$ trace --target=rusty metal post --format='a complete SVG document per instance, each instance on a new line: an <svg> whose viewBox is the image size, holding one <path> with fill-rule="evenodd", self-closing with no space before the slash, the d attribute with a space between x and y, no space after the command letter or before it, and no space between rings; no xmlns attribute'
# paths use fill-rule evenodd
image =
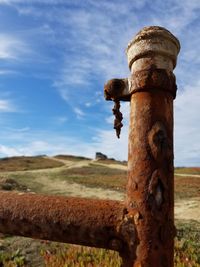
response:
<svg viewBox="0 0 200 267"><path fill-rule="evenodd" d="M105 86L105 93L106 99L115 101L124 100L130 100L130 120L129 139L128 172L127 197L126 201L128 216L133 219L136 228L137 244L137 249L130 252L122 254L124 267L147 267L151 266L158 267L173 267L174 240L175 231L174 222L174 178L173 155L173 100L176 95L176 86L175 77L173 71L176 65L176 58L180 48L179 42L170 32L163 28L155 26L153 27L147 27L140 31L132 41L128 44L127 53L129 66L132 74L130 78L121 80L115 79L109 81Z"/></svg>

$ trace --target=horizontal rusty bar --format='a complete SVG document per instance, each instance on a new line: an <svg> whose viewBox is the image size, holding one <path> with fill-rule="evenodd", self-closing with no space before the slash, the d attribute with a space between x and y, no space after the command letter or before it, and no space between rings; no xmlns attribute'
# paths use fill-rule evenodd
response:
<svg viewBox="0 0 200 267"><path fill-rule="evenodd" d="M1 233L28 237L75 244L119 250L123 247L123 238L119 230L123 216L123 211L124 207L123 202L107 200L101 200L77 198L71 197L39 195L33 194L4 192L0 191L0 231Z"/></svg>

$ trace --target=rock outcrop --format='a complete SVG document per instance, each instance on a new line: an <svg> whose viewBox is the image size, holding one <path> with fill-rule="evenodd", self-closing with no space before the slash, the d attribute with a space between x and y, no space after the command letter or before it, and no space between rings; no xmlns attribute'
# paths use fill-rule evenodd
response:
<svg viewBox="0 0 200 267"><path fill-rule="evenodd" d="M109 158L104 154L100 152L96 152L96 154L95 159L98 160L105 160Z"/></svg>

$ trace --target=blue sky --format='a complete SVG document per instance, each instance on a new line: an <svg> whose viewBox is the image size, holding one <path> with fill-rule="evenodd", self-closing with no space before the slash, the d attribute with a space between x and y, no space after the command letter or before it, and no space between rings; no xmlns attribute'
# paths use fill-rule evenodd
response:
<svg viewBox="0 0 200 267"><path fill-rule="evenodd" d="M181 50L175 72L179 91L175 103L175 166L200 166L200 55L200 0L157 0L153 1L143 0L98 0L0 0L0 157L22 155L32 155L43 154L54 155L60 153L94 157L96 150L118 159L127 160L127 152L129 104L125 103L121 107L125 118L120 141L115 136L112 124L112 103L105 101L103 95L103 86L108 79L126 77L130 76L125 51L128 43L137 32L145 26L156 25L165 27L178 37L181 43Z"/></svg>

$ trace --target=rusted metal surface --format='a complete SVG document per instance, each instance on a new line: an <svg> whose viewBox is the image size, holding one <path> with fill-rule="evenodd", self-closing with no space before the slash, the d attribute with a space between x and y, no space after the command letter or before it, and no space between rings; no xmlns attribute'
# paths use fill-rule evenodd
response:
<svg viewBox="0 0 200 267"><path fill-rule="evenodd" d="M115 100L114 103L114 108L112 109L113 113L114 117L115 115L114 124L114 129L116 130L116 134L119 139L120 137L121 129L123 126L122 122L123 116L121 112L120 111L120 102L119 100Z"/></svg>
<svg viewBox="0 0 200 267"><path fill-rule="evenodd" d="M47 196L32 194L28 194L0 192L0 232L3 233L29 237L76 244L105 248L117 250L122 250L125 246L122 235L123 231L122 227L124 216L124 206L122 202L116 201L99 200L75 198L69 198L58 196Z"/></svg>
<svg viewBox="0 0 200 267"><path fill-rule="evenodd" d="M127 208L129 212L137 212L137 222L135 222L139 241L136 251L136 259L132 258L126 266L141 266L173 267L174 243L175 230L174 223L174 178L173 155L173 99L175 98L177 89L173 69L176 65L176 58L181 46L178 41L170 32L163 28L157 27L149 27L142 30L128 46L127 52L129 64L132 74L130 90L131 94L130 128L129 137L128 174L127 197Z"/></svg>
<svg viewBox="0 0 200 267"><path fill-rule="evenodd" d="M175 76L170 70L170 72L164 69L157 69L155 65L151 65L148 69L136 71L132 76L131 83L130 93L133 94L137 92L142 92L151 90L155 90L154 91L158 89L163 91L168 92L175 98L177 89Z"/></svg>
<svg viewBox="0 0 200 267"><path fill-rule="evenodd" d="M107 82L104 87L104 95L106 100L110 100L114 101L114 106L112 110L115 117L114 122L114 128L116 131L116 135L119 139L120 137L121 129L123 126L122 119L123 121L123 116L121 112L120 111L120 100L126 101L130 100L130 97L128 89L129 89L128 83L128 79L112 79Z"/></svg>
<svg viewBox="0 0 200 267"><path fill-rule="evenodd" d="M133 94L131 101L130 127L129 144L128 178L127 195L127 205L129 211L138 211L138 215L136 227L138 236L140 242L137 248L137 259L135 265L130 266L148 266L150 265L160 267L164 266L169 267L173 267L173 241L175 232L174 227L174 201L173 197L174 193L173 182L174 184L173 163L173 107L172 103L173 99L171 95L158 90L154 90L150 91Z"/></svg>
<svg viewBox="0 0 200 267"><path fill-rule="evenodd" d="M129 43L127 50L128 61L132 76L128 79L123 79L120 86L120 82L113 82L115 79L109 81L104 88L106 95L112 96L111 99L115 99L115 93L118 100L130 100L131 104L130 117L129 142L127 195L126 202L127 216L132 218L135 229L136 243L132 250L123 255L123 267L147 267L151 266L162 267L173 267L174 240L175 231L174 222L174 179L173 156L173 99L175 98L177 89L175 78L173 71L176 65L176 58L181 46L178 41L170 32L163 28L159 27L148 27L139 32L133 40ZM124 81L129 81L125 85Z"/></svg>
<svg viewBox="0 0 200 267"><path fill-rule="evenodd" d="M129 83L128 79L110 79L104 86L104 96L106 100L121 100L128 101L130 100L129 91Z"/></svg>

